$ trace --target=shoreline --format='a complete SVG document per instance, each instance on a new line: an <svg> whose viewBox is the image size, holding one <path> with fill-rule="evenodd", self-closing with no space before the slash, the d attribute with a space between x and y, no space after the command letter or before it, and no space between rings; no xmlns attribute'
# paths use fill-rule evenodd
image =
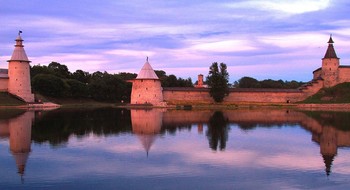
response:
<svg viewBox="0 0 350 190"><path fill-rule="evenodd" d="M51 110L59 108L67 108L65 109L88 107L111 107L133 109L177 109L192 110L203 109L220 109L224 110L237 109L250 109L267 108L276 109L285 108L301 110L312 111L350 111L350 103L329 103L325 104L307 103L270 103L248 103L226 104L204 104L188 103L165 105L160 106L146 105L134 105L126 104L122 105L116 104L108 104L104 103L98 104L63 104L61 105L50 102L46 102L44 103L31 104L21 105L0 105L0 109L17 109L40 110Z"/></svg>

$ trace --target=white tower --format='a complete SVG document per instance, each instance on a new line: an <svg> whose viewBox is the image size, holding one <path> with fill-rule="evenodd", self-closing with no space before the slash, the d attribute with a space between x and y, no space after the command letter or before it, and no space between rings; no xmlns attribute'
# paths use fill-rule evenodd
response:
<svg viewBox="0 0 350 190"><path fill-rule="evenodd" d="M163 97L161 83L159 79L153 69L149 63L147 58L146 62L135 79L130 81L130 82L134 83L132 85L131 100L131 104L145 104L160 105L163 101Z"/></svg>
<svg viewBox="0 0 350 190"><path fill-rule="evenodd" d="M30 68L29 61L22 44L23 41L20 35L22 32L20 31L15 41L16 41L15 49L14 50L12 56L10 60L8 60L8 77L9 75L8 89L9 93L13 94L23 99L24 101L29 102L34 102L34 96L31 91Z"/></svg>

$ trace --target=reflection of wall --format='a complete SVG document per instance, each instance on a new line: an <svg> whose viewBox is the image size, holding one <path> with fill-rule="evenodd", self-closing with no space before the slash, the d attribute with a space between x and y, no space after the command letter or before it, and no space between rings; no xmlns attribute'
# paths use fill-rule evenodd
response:
<svg viewBox="0 0 350 190"><path fill-rule="evenodd" d="M229 122L229 123L233 123L243 126L250 124L254 126L260 125L285 125L286 123L297 124L311 132L312 132L312 140L320 144L320 151L325 161L327 175L330 174L332 162L337 153L337 147L350 147L350 131L342 131L332 126L323 125L318 121L316 119L312 118L301 112L291 110L277 109L248 109L244 110L241 109L237 110L227 110L223 112L224 115ZM194 124L198 124L198 127L201 126L200 123L208 123L214 112L209 110L197 111L174 110L165 112L163 118L163 125L172 126Z"/></svg>
<svg viewBox="0 0 350 190"><path fill-rule="evenodd" d="M31 150L31 132L32 122L34 118L34 112L27 112L15 118L9 119L8 124L9 131L10 145L10 150L16 162L18 169L18 173L22 175L24 174L24 171L25 167L29 154Z"/></svg>
<svg viewBox="0 0 350 190"><path fill-rule="evenodd" d="M131 114L132 128L133 133L137 135L146 151L148 153L152 145L156 138L156 135L160 132L162 124L162 120L163 112L160 110L155 109L147 110L135 109L137 110L131 110Z"/></svg>
<svg viewBox="0 0 350 190"><path fill-rule="evenodd" d="M9 134L8 121L0 120L0 138L7 137L9 136Z"/></svg>

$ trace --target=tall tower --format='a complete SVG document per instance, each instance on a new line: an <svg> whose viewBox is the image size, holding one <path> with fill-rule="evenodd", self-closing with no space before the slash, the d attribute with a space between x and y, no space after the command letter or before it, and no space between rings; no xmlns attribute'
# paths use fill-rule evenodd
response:
<svg viewBox="0 0 350 190"><path fill-rule="evenodd" d="M132 104L145 104L160 105L163 101L163 97L161 83L159 79L148 61L148 57L146 61L136 78L137 79L135 79L129 82L132 82L131 103Z"/></svg>
<svg viewBox="0 0 350 190"><path fill-rule="evenodd" d="M9 75L8 89L9 93L13 94L23 99L24 101L29 102L34 102L34 96L31 91L30 68L29 61L25 51L23 47L23 41L20 34L23 33L20 31L15 41L16 41L15 48L13 52L12 56L10 60L8 60L8 77Z"/></svg>
<svg viewBox="0 0 350 190"><path fill-rule="evenodd" d="M322 71L321 75L324 80L324 87L331 87L337 84L338 83L339 69L339 59L336 54L333 44L334 42L332 38L332 36L330 36L330 38L328 42L328 47L324 57L322 60Z"/></svg>

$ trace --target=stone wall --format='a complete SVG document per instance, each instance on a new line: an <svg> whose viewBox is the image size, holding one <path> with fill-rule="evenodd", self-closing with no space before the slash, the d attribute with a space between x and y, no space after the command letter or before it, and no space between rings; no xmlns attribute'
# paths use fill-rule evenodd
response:
<svg viewBox="0 0 350 190"><path fill-rule="evenodd" d="M344 68L340 67L339 70L339 78L338 76L339 80L339 83L348 82L350 82L350 67L346 67Z"/></svg>
<svg viewBox="0 0 350 190"><path fill-rule="evenodd" d="M268 102L271 103L291 103L300 101L306 99L305 95L302 91L296 90L272 89L230 89L230 92L228 96L224 98L224 103L240 103L244 102L255 103L264 103ZM164 88L163 93L163 97L165 102L172 103L214 103L213 97L210 97L209 89L182 88Z"/></svg>
<svg viewBox="0 0 350 190"><path fill-rule="evenodd" d="M8 78L0 78L0 91L4 91L7 92L8 90Z"/></svg>

